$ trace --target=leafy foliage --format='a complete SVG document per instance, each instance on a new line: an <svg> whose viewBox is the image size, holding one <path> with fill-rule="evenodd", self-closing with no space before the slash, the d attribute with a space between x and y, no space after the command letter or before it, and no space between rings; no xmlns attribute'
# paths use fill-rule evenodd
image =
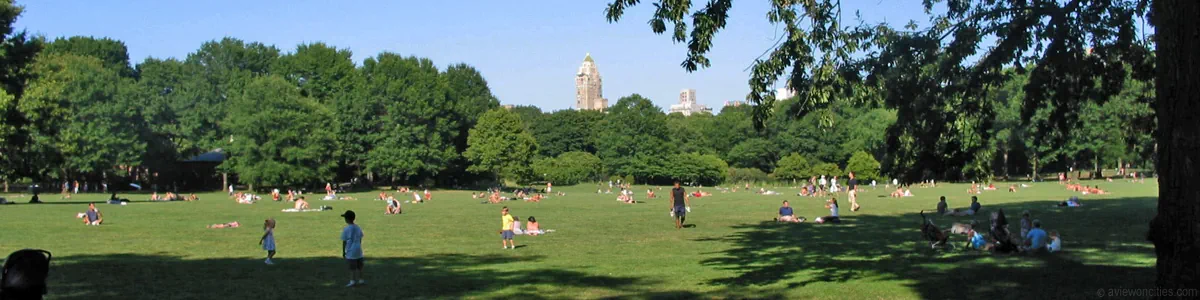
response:
<svg viewBox="0 0 1200 300"><path fill-rule="evenodd" d="M857 179L864 180L884 179L879 176L880 163L874 159L871 155L864 151L858 151L853 154L848 161L845 170L846 173L854 172Z"/></svg>
<svg viewBox="0 0 1200 300"><path fill-rule="evenodd" d="M38 157L42 174L52 171L61 178L81 172L98 172L120 165L131 165L140 161L146 146L144 141L138 138L136 121L139 111L128 103L122 103L118 91L125 86L115 70L106 69L99 59L68 54L51 54L40 55L32 68L36 79L31 82L17 108L29 122L32 157Z"/></svg>
<svg viewBox="0 0 1200 300"><path fill-rule="evenodd" d="M537 143L533 136L528 132L519 115L506 109L494 109L485 113L480 117L477 125L471 129L468 138L468 148L463 154L472 164L467 171L493 173L503 179L524 179L531 178L532 169L531 164L537 149Z"/></svg>
<svg viewBox="0 0 1200 300"><path fill-rule="evenodd" d="M332 117L331 112L313 99L302 95L298 89L284 78L277 76L266 76L256 78L247 84L242 94L232 99L230 105L239 109L230 110L229 117L221 124L231 135L228 151L229 157L221 166L237 173L243 182L271 186L285 186L304 185L332 178L336 161L328 155L330 148L336 146L334 133L328 123Z"/></svg>
<svg viewBox="0 0 1200 300"><path fill-rule="evenodd" d="M840 176L844 175L841 169L837 165L833 163L821 162L818 161L813 164L810 169L810 173L814 176L824 176L829 177L836 176Z"/></svg>
<svg viewBox="0 0 1200 300"><path fill-rule="evenodd" d="M559 185L575 185L590 180L598 179L602 173L602 163L600 159L591 153L579 151L565 152L554 158L545 158L537 160L532 166L534 173L539 174L546 180Z"/></svg>
<svg viewBox="0 0 1200 300"><path fill-rule="evenodd" d="M93 57L101 60L106 69L115 70L122 77L131 77L135 74L131 66L127 48L123 42L107 38L100 38L75 36L67 38L60 38L46 44L43 52L48 53L75 54L73 55Z"/></svg>
<svg viewBox="0 0 1200 300"><path fill-rule="evenodd" d="M773 174L779 179L796 179L803 180L809 178L810 174L810 166L807 160L803 156L798 153L793 153L780 159L777 163Z"/></svg>
<svg viewBox="0 0 1200 300"><path fill-rule="evenodd" d="M668 180L665 165L671 153L675 153L677 148L669 142L665 117L660 108L654 106L650 100L635 94L630 96L623 97L609 110L609 114L602 123L596 140L597 154L605 163L605 169L614 174L630 175L643 182L654 182Z"/></svg>

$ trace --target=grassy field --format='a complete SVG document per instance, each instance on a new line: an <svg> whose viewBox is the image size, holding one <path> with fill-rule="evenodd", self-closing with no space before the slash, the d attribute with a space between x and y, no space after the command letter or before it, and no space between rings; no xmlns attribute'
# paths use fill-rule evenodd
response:
<svg viewBox="0 0 1200 300"><path fill-rule="evenodd" d="M778 224L771 221L782 200L790 200L798 215L812 219L827 214L820 199L745 193L719 193L692 201L691 228L675 230L665 198L643 199L645 187L634 187L641 204L629 205L615 201L615 195L595 195L595 186L555 187L568 193L566 197L552 197L540 203L512 202L506 204L523 220L532 215L554 233L536 237L518 236L515 251L499 248L500 205L483 205L466 191L436 191L428 204L404 204L404 215L384 216L384 202L372 200L374 193L358 193L356 201L311 201L313 206L332 205L333 212L280 213L291 204L266 201L250 205L236 204L222 193L202 194L199 202L135 202L125 206L98 204L106 223L97 227L84 226L74 215L85 210L87 202L105 200L107 195L83 194L61 201L57 195L42 195L49 203L0 206L0 255L24 248L44 248L55 254L50 277L50 299L356 299L423 298L836 298L841 299L1094 298L1098 289L1153 287L1154 247L1144 240L1148 222L1155 213L1157 185L1148 180L1145 184L1123 182L1097 183L1113 194L1081 196L1085 207L1057 208L1052 205L1074 194L1056 183L1036 183L1015 193L988 191L979 196L986 213L1002 207L1011 219L1010 231L1019 232L1018 213L1027 209L1049 229L1062 233L1065 253L1038 256L998 255L962 250L963 237L951 237L958 250L932 250L920 239L918 210L933 210L938 196L947 195L951 208L968 206L967 185L944 184L934 188L913 188L914 198L892 199L882 187L860 193L862 211L842 210L842 225ZM354 209L364 230L367 287L343 288L349 275L340 256L341 211ZM258 242L264 218L278 219L276 265L267 266ZM239 220L243 228L206 230L205 225ZM936 217L936 223L943 227L969 218ZM9 201L27 202L29 195L8 194ZM795 195L794 188L776 187L782 194ZM123 194L126 198L145 200L147 195Z"/></svg>

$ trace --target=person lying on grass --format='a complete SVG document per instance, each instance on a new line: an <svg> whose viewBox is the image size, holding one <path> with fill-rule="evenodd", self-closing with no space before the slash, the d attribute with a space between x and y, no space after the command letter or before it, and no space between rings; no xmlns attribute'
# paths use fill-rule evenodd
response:
<svg viewBox="0 0 1200 300"><path fill-rule="evenodd" d="M236 221L235 221L227 223L217 224L208 225L207 228L213 229L228 228L235 228L240 227L240 224Z"/></svg>
<svg viewBox="0 0 1200 300"><path fill-rule="evenodd" d="M1079 201L1078 197L1074 196L1072 196L1066 201L1057 204L1058 207L1078 207L1083 205L1079 202Z"/></svg>

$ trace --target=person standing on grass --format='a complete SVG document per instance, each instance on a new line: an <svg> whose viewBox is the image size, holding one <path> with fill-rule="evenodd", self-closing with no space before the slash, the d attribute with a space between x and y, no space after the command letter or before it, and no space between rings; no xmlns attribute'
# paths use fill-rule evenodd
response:
<svg viewBox="0 0 1200 300"><path fill-rule="evenodd" d="M264 225L264 234L260 240L260 244L267 253L267 257L264 264L270 265L274 265L272 259L276 252L275 240L273 232L276 225L274 218L270 218L265 220Z"/></svg>
<svg viewBox="0 0 1200 300"><path fill-rule="evenodd" d="M364 263L364 257L361 243L364 235L362 230L355 222L356 217L355 212L351 210L347 210L342 216L347 224L344 228L341 235L343 253L343 257L349 265L352 277L350 282L345 287L350 287L366 284L362 274Z"/></svg>
<svg viewBox="0 0 1200 300"><path fill-rule="evenodd" d="M675 224L677 229L683 228L684 223L686 219L686 213L690 211L690 199L684 188L681 187L680 183L677 179L674 183L671 193L671 214L675 220Z"/></svg>
<svg viewBox="0 0 1200 300"><path fill-rule="evenodd" d="M848 172L849 179L847 183L848 198L851 204L851 210L856 211L860 209L860 206L857 202L857 188L858 182L853 172Z"/></svg>
<svg viewBox="0 0 1200 300"><path fill-rule="evenodd" d="M514 232L514 226L515 218L509 214L509 208L506 206L502 208L502 227L501 231L502 239L502 249L511 249L515 249ZM509 246L511 243L511 248Z"/></svg>
<svg viewBox="0 0 1200 300"><path fill-rule="evenodd" d="M821 176L819 180L819 187L820 187L819 191L823 197L824 194L826 190L827 192L827 186L828 182L824 175L821 175Z"/></svg>

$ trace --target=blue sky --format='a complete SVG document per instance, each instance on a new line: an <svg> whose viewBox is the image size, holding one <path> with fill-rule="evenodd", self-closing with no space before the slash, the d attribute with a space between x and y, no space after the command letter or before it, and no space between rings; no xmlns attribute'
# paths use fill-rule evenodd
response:
<svg viewBox="0 0 1200 300"><path fill-rule="evenodd" d="M574 103L574 75L587 52L593 56L604 81L604 95L613 103L622 96L637 93L647 97L663 108L676 103L680 89L695 88L699 102L718 110L726 100L743 100L748 90L746 68L773 43L778 30L764 19L770 1L735 1L727 28L718 35L710 55L712 67L688 74L679 65L685 57L686 45L673 43L667 36L653 35L646 22L654 9L649 0L631 10L619 23L607 24L603 12L608 0L532 1L312 1L304 0L282 1L157 1L135 0L119 1L17 0L26 9L15 26L50 38L75 35L107 37L125 41L134 65L148 57L185 57L203 42L228 36L271 44L288 53L301 43L321 41L353 51L356 63L383 51L430 58L440 66L462 62L475 66L485 76L494 94L505 104L536 105L547 111L571 108ZM857 9L868 22L887 21L896 25L927 19L918 0L843 0L845 15L852 18Z"/></svg>

